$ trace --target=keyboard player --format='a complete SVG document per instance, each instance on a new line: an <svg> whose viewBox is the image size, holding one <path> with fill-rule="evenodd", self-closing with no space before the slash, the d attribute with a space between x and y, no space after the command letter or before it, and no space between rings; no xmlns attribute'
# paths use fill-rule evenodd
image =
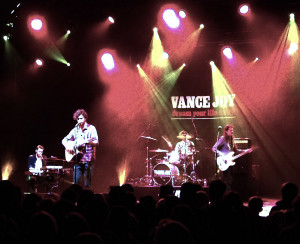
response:
<svg viewBox="0 0 300 244"><path fill-rule="evenodd" d="M35 192L37 192L37 188L39 183L41 183L43 171L43 169L46 165L46 161L45 160L46 156L44 154L43 156L44 148L42 145L38 145L35 150L35 154L29 156L28 159L28 167L29 171L26 172L27 178L27 180L29 184L29 191L30 193Z"/></svg>

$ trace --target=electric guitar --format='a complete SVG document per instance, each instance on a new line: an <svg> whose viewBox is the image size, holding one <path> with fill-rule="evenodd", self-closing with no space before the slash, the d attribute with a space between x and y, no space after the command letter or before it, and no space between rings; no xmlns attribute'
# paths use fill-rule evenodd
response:
<svg viewBox="0 0 300 244"><path fill-rule="evenodd" d="M217 164L220 170L223 171L227 170L229 167L235 165L235 164L234 160L248 153L251 153L253 150L250 148L235 156L233 156L234 154L234 152L231 152L227 154L222 154L221 155L219 151L219 153L220 155L217 157Z"/></svg>

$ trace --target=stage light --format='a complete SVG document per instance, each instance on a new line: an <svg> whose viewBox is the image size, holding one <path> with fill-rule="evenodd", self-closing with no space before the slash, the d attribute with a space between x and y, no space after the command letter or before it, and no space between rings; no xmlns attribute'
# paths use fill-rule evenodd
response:
<svg viewBox="0 0 300 244"><path fill-rule="evenodd" d="M104 53L101 57L102 64L104 65L105 69L110 70L114 69L115 65L114 59L112 55L109 53Z"/></svg>
<svg viewBox="0 0 300 244"><path fill-rule="evenodd" d="M162 55L163 58L168 59L169 58L169 54L167 52L163 52Z"/></svg>
<svg viewBox="0 0 300 244"><path fill-rule="evenodd" d="M34 18L36 19L34 19L31 21L31 25L32 29L37 30L35 31L40 31L42 29L43 25L43 21L40 19Z"/></svg>
<svg viewBox="0 0 300 244"><path fill-rule="evenodd" d="M226 46L223 50L223 54L229 59L232 59L233 56L231 48L227 47Z"/></svg>
<svg viewBox="0 0 300 244"><path fill-rule="evenodd" d="M289 55L291 55L295 53L298 49L298 44L296 43L291 43L288 51Z"/></svg>
<svg viewBox="0 0 300 244"><path fill-rule="evenodd" d="M158 28L156 27L154 27L153 30L154 34L154 38L155 40L159 40Z"/></svg>
<svg viewBox="0 0 300 244"><path fill-rule="evenodd" d="M3 37L4 41L8 41L9 40L9 36L5 35Z"/></svg>
<svg viewBox="0 0 300 244"><path fill-rule="evenodd" d="M243 14L243 15L248 13L249 11L249 6L246 4L242 5L241 5L239 9L240 13Z"/></svg>
<svg viewBox="0 0 300 244"><path fill-rule="evenodd" d="M169 9L165 10L163 14L163 18L165 22L170 28L175 29L179 27L180 23L180 21L175 12L173 9Z"/></svg>
<svg viewBox="0 0 300 244"><path fill-rule="evenodd" d="M44 63L42 59L36 59L35 61L36 65L41 67L41 65L42 67Z"/></svg>
<svg viewBox="0 0 300 244"><path fill-rule="evenodd" d="M204 28L204 24L200 24L200 29L203 29Z"/></svg>
<svg viewBox="0 0 300 244"><path fill-rule="evenodd" d="M109 22L114 23L115 22L113 18L114 17L109 16L108 18Z"/></svg>
<svg viewBox="0 0 300 244"><path fill-rule="evenodd" d="M2 180L9 180L9 178L12 172L14 167L13 162L7 161L9 162L6 162L4 166L3 165L1 172L2 170Z"/></svg>
<svg viewBox="0 0 300 244"><path fill-rule="evenodd" d="M187 66L185 65L187 64L183 63L183 67Z"/></svg>
<svg viewBox="0 0 300 244"><path fill-rule="evenodd" d="M30 33L36 38L41 40L44 39L44 40L47 39L48 35L47 25L46 21L44 17L40 15L29 15L27 21L27 26Z"/></svg>
<svg viewBox="0 0 300 244"><path fill-rule="evenodd" d="M181 18L185 18L186 16L186 15L185 11L181 10L179 11L179 15Z"/></svg>
<svg viewBox="0 0 300 244"><path fill-rule="evenodd" d="M215 65L214 61L210 61L210 65L213 66Z"/></svg>
<svg viewBox="0 0 300 244"><path fill-rule="evenodd" d="M68 29L66 34L69 35L71 33L70 29L69 31Z"/></svg>
<svg viewBox="0 0 300 244"><path fill-rule="evenodd" d="M254 61L255 62L257 62L259 59L257 56Z"/></svg>
<svg viewBox="0 0 300 244"><path fill-rule="evenodd" d="M290 15L290 21L295 21L295 16L292 12Z"/></svg>
<svg viewBox="0 0 300 244"><path fill-rule="evenodd" d="M140 68L140 66L141 65L137 64L137 68Z"/></svg>

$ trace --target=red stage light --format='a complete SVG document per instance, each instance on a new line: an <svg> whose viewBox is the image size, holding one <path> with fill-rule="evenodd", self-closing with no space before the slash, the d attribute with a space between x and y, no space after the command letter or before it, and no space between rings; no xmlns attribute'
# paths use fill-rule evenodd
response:
<svg viewBox="0 0 300 244"><path fill-rule="evenodd" d="M39 15L32 15L28 17L27 21L27 25L30 32L34 37L39 39L44 38L47 36L47 27L45 18Z"/></svg>

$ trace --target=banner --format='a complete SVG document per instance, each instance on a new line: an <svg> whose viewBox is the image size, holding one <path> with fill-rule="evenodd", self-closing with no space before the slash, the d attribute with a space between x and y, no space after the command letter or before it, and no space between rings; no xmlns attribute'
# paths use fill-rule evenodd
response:
<svg viewBox="0 0 300 244"><path fill-rule="evenodd" d="M172 96L171 99L172 108L172 112L171 119L186 119L190 118L201 119L207 119L230 118L234 118L234 111L233 111L235 104L235 100L236 94L229 94L225 95L216 95L213 100L210 96Z"/></svg>

